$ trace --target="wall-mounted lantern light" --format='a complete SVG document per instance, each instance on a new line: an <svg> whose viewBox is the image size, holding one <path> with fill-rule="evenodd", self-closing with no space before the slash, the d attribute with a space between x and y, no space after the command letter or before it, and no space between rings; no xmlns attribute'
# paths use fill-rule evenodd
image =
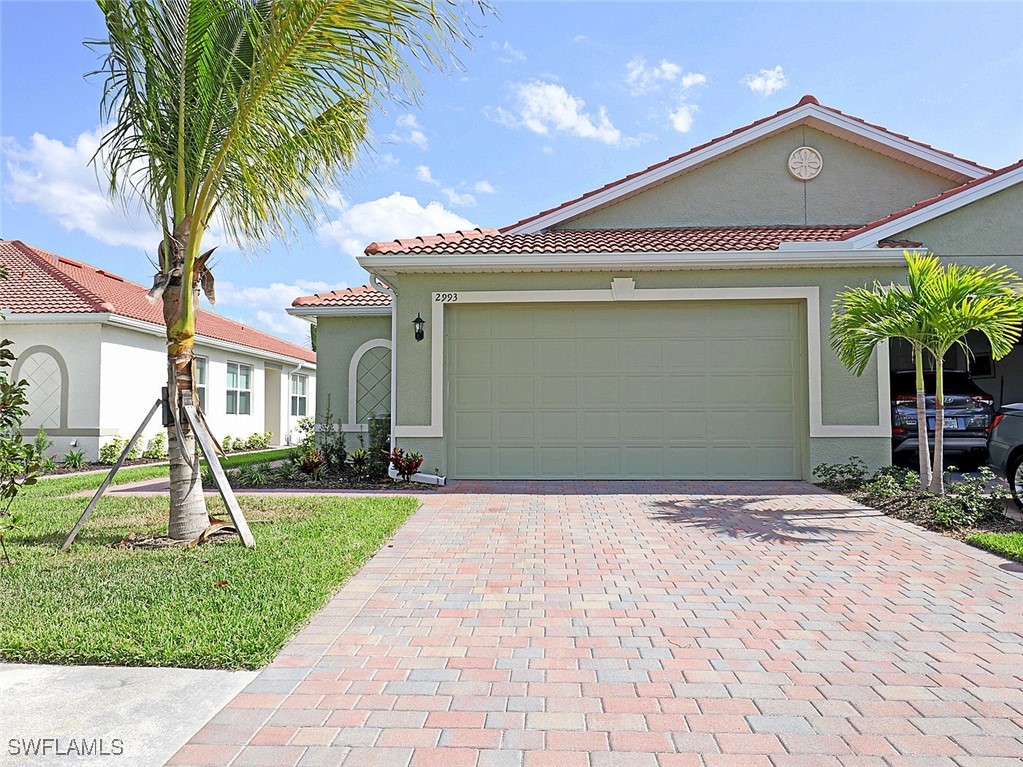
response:
<svg viewBox="0 0 1023 767"><path fill-rule="evenodd" d="M417 316L415 320L413 320L415 340L421 342L424 338L424 332L425 320L421 317L421 313L417 312Z"/></svg>

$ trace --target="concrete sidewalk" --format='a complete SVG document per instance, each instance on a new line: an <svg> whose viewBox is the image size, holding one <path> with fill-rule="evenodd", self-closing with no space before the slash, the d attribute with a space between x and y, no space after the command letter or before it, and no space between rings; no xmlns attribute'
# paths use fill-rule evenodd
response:
<svg viewBox="0 0 1023 767"><path fill-rule="evenodd" d="M92 767L96 765L115 765L119 767L149 767L162 764L217 712L257 676L257 672L236 672L167 668L142 668L0 664L0 765L15 767Z"/></svg>

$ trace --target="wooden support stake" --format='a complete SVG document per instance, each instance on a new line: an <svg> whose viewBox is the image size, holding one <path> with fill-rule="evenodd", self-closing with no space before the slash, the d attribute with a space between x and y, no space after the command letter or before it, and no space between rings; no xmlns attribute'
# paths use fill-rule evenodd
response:
<svg viewBox="0 0 1023 767"><path fill-rule="evenodd" d="M153 416L162 404L162 399L157 399L131 439L125 447L120 456L96 492L85 510L65 540L60 549L61 552L67 552L78 534L84 526L98 502L111 483L114 476L121 467L134 446L141 436Z"/></svg>
<svg viewBox="0 0 1023 767"><path fill-rule="evenodd" d="M189 398L185 398L182 408L197 438L212 472L221 497L230 514L233 524L246 547L255 548L255 541L244 517L236 498L219 461L213 439Z"/></svg>

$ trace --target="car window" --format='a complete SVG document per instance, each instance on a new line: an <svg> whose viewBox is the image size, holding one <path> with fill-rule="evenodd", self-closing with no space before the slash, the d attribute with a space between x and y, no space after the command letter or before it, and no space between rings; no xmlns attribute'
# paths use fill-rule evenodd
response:
<svg viewBox="0 0 1023 767"><path fill-rule="evenodd" d="M946 395L959 394L974 395L982 392L968 374L962 371L946 371L944 375L944 387ZM915 373L911 372L895 372L891 377L891 395L897 395L914 394L916 390ZM924 372L925 392L929 395L933 395L935 391L935 374L931 372Z"/></svg>

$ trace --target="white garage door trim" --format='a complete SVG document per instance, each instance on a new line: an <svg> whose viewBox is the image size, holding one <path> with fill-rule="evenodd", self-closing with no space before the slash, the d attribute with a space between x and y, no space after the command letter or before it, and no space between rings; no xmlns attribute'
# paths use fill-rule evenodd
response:
<svg viewBox="0 0 1023 767"><path fill-rule="evenodd" d="M431 336L431 425L394 425L395 437L444 437L444 329L445 307L450 304L495 303L546 303L620 301L686 301L795 299L805 301L807 336L807 354L810 437L860 438L865 437L889 437L891 427L888 395L889 359L887 342L879 346L877 358L879 425L826 425L822 423L822 371L820 303L820 289L816 286L738 288L655 288L637 289L632 278L614 278L609 290L476 291L432 293Z"/></svg>

